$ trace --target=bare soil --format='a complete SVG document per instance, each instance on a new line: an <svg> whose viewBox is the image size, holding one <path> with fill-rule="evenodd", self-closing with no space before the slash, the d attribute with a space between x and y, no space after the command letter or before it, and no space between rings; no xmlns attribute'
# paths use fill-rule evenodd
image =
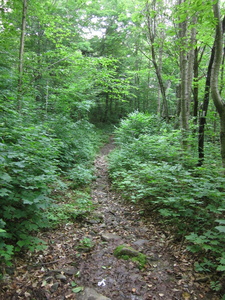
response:
<svg viewBox="0 0 225 300"><path fill-rule="evenodd" d="M96 172L96 179L92 185L92 199L95 204L95 211L88 216L73 223L64 224L56 230L42 233L40 237L47 241L48 249L34 253L27 253L24 257L16 258L14 267L7 276L7 280L1 284L0 299L5 300L10 299L15 300L19 299L38 300L47 299L53 300L78 299L82 293L84 287L94 288L96 292L113 300L157 300L161 299L168 300L186 300L203 299L218 300L219 296L212 292L209 287L210 279L203 274L196 273L193 267L194 259L182 244L174 243L173 237L158 225L151 216L143 218L140 212L140 207L124 202L121 196L111 189L107 168L107 155L114 147L112 141L103 147L95 162ZM148 261L144 268L140 269L138 265L130 260L117 259L113 254L116 247L122 244L128 245L148 256Z"/></svg>

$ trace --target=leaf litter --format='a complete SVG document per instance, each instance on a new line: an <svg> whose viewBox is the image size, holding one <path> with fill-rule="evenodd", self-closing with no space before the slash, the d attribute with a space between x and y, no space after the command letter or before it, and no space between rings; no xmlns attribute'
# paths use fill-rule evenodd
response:
<svg viewBox="0 0 225 300"><path fill-rule="evenodd" d="M40 233L40 238L46 241L48 247L44 250L34 253L25 253L24 256L15 258L13 268L8 268L6 279L0 284L0 299L4 300L11 299L44 300L85 299L80 297L85 287L92 288L98 293L114 300L128 299L133 300L196 300L205 299L216 300L220 299L218 294L210 289L210 280L207 276L201 281L198 274L194 271L195 257L188 253L184 245L176 244L169 232L162 228L149 216L144 218L140 212L140 207L124 202L121 196L111 189L107 168L107 160L106 156L115 146L111 142L104 146L95 161L96 179L92 185L92 200L96 207L95 211L80 221L70 222L62 225L57 229ZM115 248L123 244L132 247L148 257L145 267L140 269L135 261L116 258L113 254Z"/></svg>

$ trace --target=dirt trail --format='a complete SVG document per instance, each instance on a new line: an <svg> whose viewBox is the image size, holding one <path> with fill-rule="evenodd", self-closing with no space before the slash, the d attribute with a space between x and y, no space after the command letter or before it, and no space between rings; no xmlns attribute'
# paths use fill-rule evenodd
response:
<svg viewBox="0 0 225 300"><path fill-rule="evenodd" d="M48 242L49 248L45 251L19 260L13 275L8 277L9 283L4 285L0 294L0 299L24 299L33 300L48 299L61 300L68 299L99 300L104 299L119 300L157 300L162 299L166 300L219 299L216 295L211 294L207 286L207 278L197 278L190 260L186 254L185 250L173 252L174 248L170 244L170 238L149 220L143 219L137 207L124 203L120 196L111 190L108 177L106 156L113 147L112 142L103 147L95 162L96 172L96 179L92 186L92 198L96 208L93 213L78 223L69 223L59 230L45 233L44 237ZM114 249L121 244L127 244L149 257L146 267L140 270L135 262L115 258L113 254ZM80 289L87 287L96 290L96 296L84 295Z"/></svg>

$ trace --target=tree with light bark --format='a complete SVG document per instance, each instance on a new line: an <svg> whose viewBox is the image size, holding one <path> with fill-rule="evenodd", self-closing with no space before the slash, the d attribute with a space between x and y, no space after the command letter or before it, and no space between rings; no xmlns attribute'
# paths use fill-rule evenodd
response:
<svg viewBox="0 0 225 300"><path fill-rule="evenodd" d="M23 0L23 9L22 14L21 31L20 44L19 55L19 64L18 85L17 100L18 110L21 111L21 109L22 103L21 105L22 90L23 78L22 80L23 74L23 70L24 66L23 61L24 63L24 53L25 37L26 27L27 9L27 0Z"/></svg>
<svg viewBox="0 0 225 300"><path fill-rule="evenodd" d="M214 16L217 22L215 32L215 53L213 65L212 69L211 84L211 90L212 98L214 102L216 109L219 115L220 121L220 133L221 151L221 155L223 168L225 168L225 102L222 98L220 93L219 82L219 78L221 65L222 61L224 45L223 37L224 31L224 22L222 22L221 18L220 5L218 0L215 4L215 1L212 1L213 7Z"/></svg>

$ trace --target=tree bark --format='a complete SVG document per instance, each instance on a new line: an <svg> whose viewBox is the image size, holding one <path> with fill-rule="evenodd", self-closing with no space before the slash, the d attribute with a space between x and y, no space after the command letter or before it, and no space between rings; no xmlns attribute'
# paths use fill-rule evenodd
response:
<svg viewBox="0 0 225 300"><path fill-rule="evenodd" d="M21 111L21 106L22 108L21 101L22 87L23 67L24 49L25 39L26 25L27 7L27 0L23 0L23 10L22 14L21 33L20 41L19 60L19 71L18 79L17 96L17 101L18 111Z"/></svg>
<svg viewBox="0 0 225 300"><path fill-rule="evenodd" d="M198 79L199 73L199 67L198 56L199 50L196 46L195 50L194 65L194 78L193 95L193 103L194 105L193 110L194 124L197 125L198 113L198 103L199 85L198 81L200 80Z"/></svg>
<svg viewBox="0 0 225 300"><path fill-rule="evenodd" d="M163 109L163 119L164 117L167 122L169 120L168 109L167 99L166 95L166 91L161 74L160 69L157 63L156 58L154 45L153 42L151 46L152 60L155 70L159 85L162 97Z"/></svg>
<svg viewBox="0 0 225 300"><path fill-rule="evenodd" d="M196 30L193 25L191 29L188 29L188 20L183 20L179 25L180 54L180 70L181 90L180 99L181 107L181 111L180 122L182 133L182 145L184 150L188 150L188 142L187 140L189 128L190 108L191 99L192 95L192 87L194 71L194 50L196 42ZM196 24L196 17L192 17L190 23L192 25ZM178 0L179 5L183 4L184 0Z"/></svg>
<svg viewBox="0 0 225 300"><path fill-rule="evenodd" d="M180 50L180 82L181 80L180 89L180 125L182 132L182 144L183 150L187 151L188 145L187 138L189 127L189 108L190 106L188 102L190 101L189 96L190 96L188 92L188 66L187 45L187 22L185 21L179 24L180 34L181 47ZM179 1L180 5L183 1Z"/></svg>
<svg viewBox="0 0 225 300"><path fill-rule="evenodd" d="M201 115L199 119L199 126L198 145L198 156L199 154L198 166L200 166L203 164L204 160L204 133L205 129L206 119L208 108L210 92L210 88L211 76L212 68L214 59L215 51L215 44L212 49L209 63L207 71L204 96L203 103L201 111Z"/></svg>
<svg viewBox="0 0 225 300"><path fill-rule="evenodd" d="M215 3L213 0L212 0L213 6L214 16L217 20L216 30L215 37L215 55L212 69L211 80L211 90L212 98L214 102L216 108L219 115L220 121L220 133L221 151L222 165L224 169L225 167L225 103L221 97L220 93L219 92L219 88L218 81L220 69L222 61L223 51L223 23L221 21L219 2L219 1Z"/></svg>
<svg viewBox="0 0 225 300"><path fill-rule="evenodd" d="M150 5L149 1L146 1L146 19L148 32L148 36L151 52L151 58L154 67L158 82L162 98L163 113L163 117L167 122L169 121L168 104L166 94L166 89L164 85L163 80L161 73L161 69L160 65L157 61L155 46L155 40L157 24L156 23L156 17L152 18L150 15ZM151 4L154 10L156 10L156 0L153 0Z"/></svg>

